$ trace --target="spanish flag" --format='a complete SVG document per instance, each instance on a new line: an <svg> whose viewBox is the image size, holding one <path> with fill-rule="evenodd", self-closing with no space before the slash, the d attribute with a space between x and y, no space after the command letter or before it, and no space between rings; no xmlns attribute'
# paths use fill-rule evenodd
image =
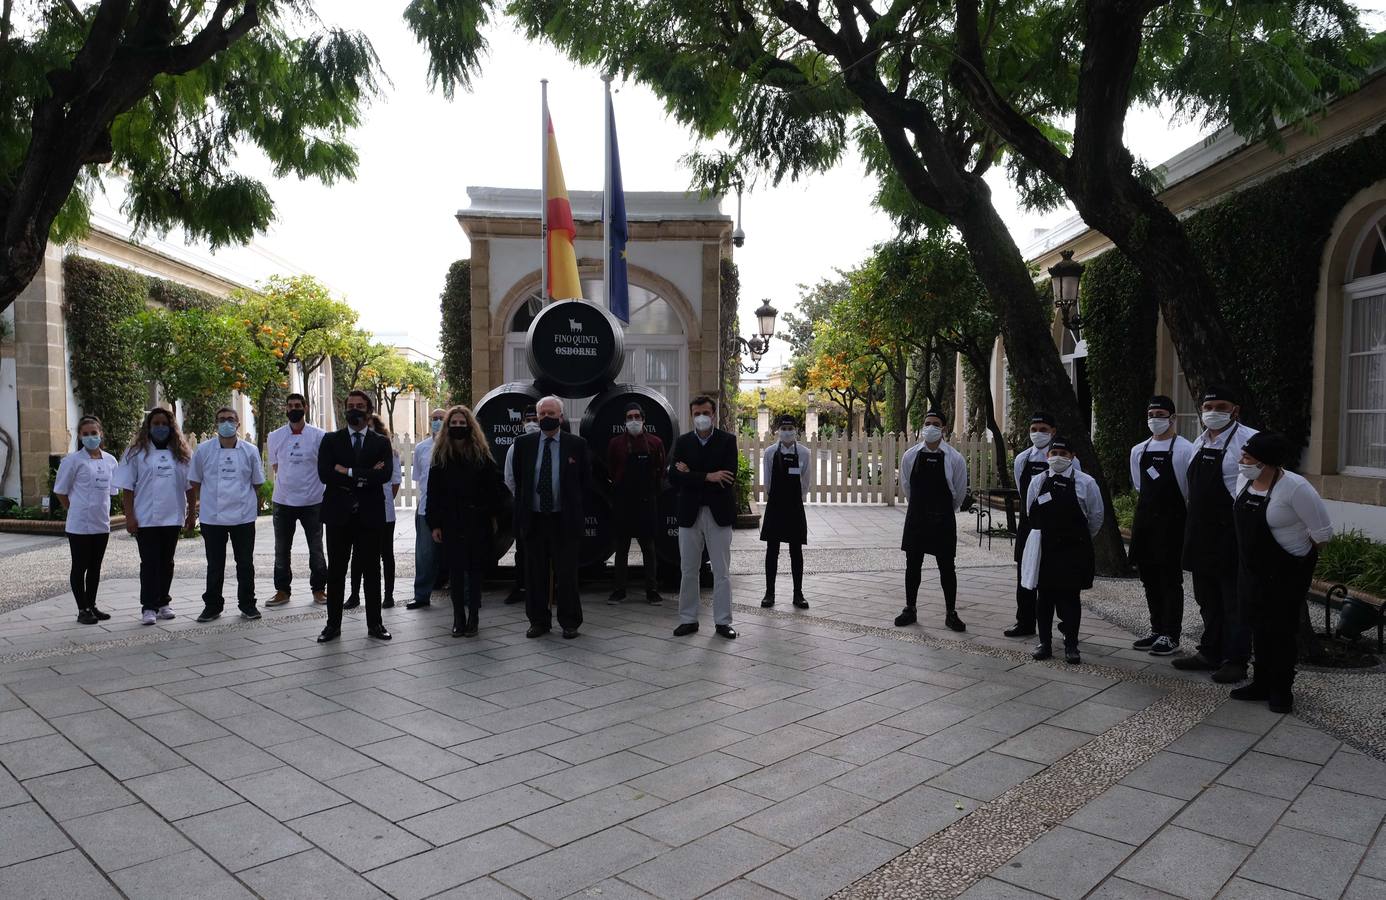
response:
<svg viewBox="0 0 1386 900"><path fill-rule="evenodd" d="M583 298L574 245L575 227L551 119L545 106L545 117L547 121L546 177L547 269L546 297L559 300Z"/></svg>

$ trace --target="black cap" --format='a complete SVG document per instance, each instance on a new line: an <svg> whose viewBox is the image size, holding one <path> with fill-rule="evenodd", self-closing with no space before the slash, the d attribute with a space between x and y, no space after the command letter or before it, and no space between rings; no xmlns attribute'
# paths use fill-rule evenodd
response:
<svg viewBox="0 0 1386 900"><path fill-rule="evenodd" d="M1064 450L1072 453L1073 449L1070 445L1066 437L1059 435L1054 435L1045 451L1050 452L1057 450Z"/></svg>
<svg viewBox="0 0 1386 900"><path fill-rule="evenodd" d="M1243 449L1249 455L1261 463L1277 467L1287 466L1297 459L1298 453L1289 440L1282 435L1271 432L1259 432L1251 437L1244 445Z"/></svg>
<svg viewBox="0 0 1386 900"><path fill-rule="evenodd" d="M1165 395L1155 395L1149 401L1147 407L1147 412L1159 409L1165 410L1173 414L1176 410L1173 399Z"/></svg>
<svg viewBox="0 0 1386 900"><path fill-rule="evenodd" d="M925 414L925 419L932 417L938 418L941 422L947 423L947 418L936 408L930 408Z"/></svg>
<svg viewBox="0 0 1386 900"><path fill-rule="evenodd" d="M1224 401L1236 404L1239 402L1232 391L1224 385L1211 384L1205 388L1204 392L1201 397L1200 403L1212 401Z"/></svg>
<svg viewBox="0 0 1386 900"><path fill-rule="evenodd" d="M632 401L626 404L624 411L626 413L633 411L640 412L643 417L643 407L638 402Z"/></svg>
<svg viewBox="0 0 1386 900"><path fill-rule="evenodd" d="M537 408L532 405L525 408L523 414L523 418L537 418Z"/></svg>
<svg viewBox="0 0 1386 900"><path fill-rule="evenodd" d="M791 414L782 414L777 421L777 426L783 426L788 425L797 428L798 423L795 417Z"/></svg>
<svg viewBox="0 0 1386 900"><path fill-rule="evenodd" d="M1048 412L1038 411L1031 416L1030 425L1039 424L1044 424L1057 429L1057 422L1054 416Z"/></svg>

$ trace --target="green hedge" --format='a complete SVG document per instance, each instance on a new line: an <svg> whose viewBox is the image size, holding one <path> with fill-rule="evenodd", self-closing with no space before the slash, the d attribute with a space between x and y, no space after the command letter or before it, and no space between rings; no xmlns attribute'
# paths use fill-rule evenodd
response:
<svg viewBox="0 0 1386 900"><path fill-rule="evenodd" d="M741 374L736 359L738 355L736 338L739 330L738 315L740 292L739 270L731 259L721 258L719 270L719 317L721 328L720 338L724 349L721 359L722 377L720 405L720 427L733 431L740 411L736 408ZM686 416L686 410L677 411L680 417Z"/></svg>
<svg viewBox="0 0 1386 900"><path fill-rule="evenodd" d="M442 321L439 342L443 357L442 370L450 397L450 403L471 405L472 399L471 371L472 360L470 260L458 260L449 267L440 301Z"/></svg>
<svg viewBox="0 0 1386 900"><path fill-rule="evenodd" d="M64 259L64 312L71 355L71 373L80 413L98 415L106 430L108 447L117 454L123 450L139 424L149 396L149 389L131 364L135 350L118 326L124 319L145 310L150 294L150 279L132 271L71 254Z"/></svg>
<svg viewBox="0 0 1386 900"><path fill-rule="evenodd" d="M1311 401L1315 302L1323 251L1337 216L1354 194L1386 177L1386 129L1379 130L1189 216L1185 223L1197 254L1207 263L1234 346L1225 349L1234 355L1259 403L1261 421L1248 424L1285 433L1298 447L1307 443ZM1144 406L1153 385L1153 368L1145 369L1146 353L1153 353L1154 330L1135 268L1119 251L1111 250L1090 263L1083 280L1083 309L1099 447L1104 459L1122 459L1141 434ZM1109 469L1115 491L1124 483L1125 464Z"/></svg>

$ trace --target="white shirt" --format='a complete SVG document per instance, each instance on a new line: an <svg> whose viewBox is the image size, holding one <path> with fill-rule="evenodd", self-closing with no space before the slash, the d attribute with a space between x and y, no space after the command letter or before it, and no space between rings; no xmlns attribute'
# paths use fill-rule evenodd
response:
<svg viewBox="0 0 1386 900"><path fill-rule="evenodd" d="M266 480L256 445L240 439L230 448L221 447L220 438L214 437L198 445L193 454L188 474L189 482L200 485L200 519L204 525L232 526L255 522L258 510L258 497L256 488Z"/></svg>
<svg viewBox="0 0 1386 900"><path fill-rule="evenodd" d="M1048 446L1042 449L1036 448L1033 445L1017 454L1014 464L1014 475L1017 488L1021 483L1022 472L1031 461L1047 462ZM1075 455L1072 460L1072 471L1082 472L1080 460Z"/></svg>
<svg viewBox="0 0 1386 900"><path fill-rule="evenodd" d="M1222 459L1223 478L1228 491L1234 499L1237 495L1238 468L1243 447L1248 440L1258 432L1234 420L1215 440L1210 438L1207 429L1193 441L1194 455L1206 447L1212 449L1228 448Z"/></svg>
<svg viewBox="0 0 1386 900"><path fill-rule="evenodd" d="M955 510L960 508L966 496L968 480L966 460L961 453L944 441L940 441L937 450L928 450L926 442L922 441L907 450L902 457L900 467L900 476L902 489L907 502L911 494L910 478L917 458L921 452L942 453L944 457L944 468Z"/></svg>
<svg viewBox="0 0 1386 900"><path fill-rule="evenodd" d="M806 499L813 483L813 469L810 452L806 447L796 442L791 446L795 449L798 460L796 466L800 480L801 499ZM775 465L775 456L783 451L788 450L781 442L777 441L764 451L763 458L763 478L766 494L768 498Z"/></svg>
<svg viewBox="0 0 1386 900"><path fill-rule="evenodd" d="M426 500L428 476L431 465L431 458L434 441L434 437L428 437L418 443L413 450L411 474L417 488L417 496L416 515L424 516L426 512Z"/></svg>
<svg viewBox="0 0 1386 900"><path fill-rule="evenodd" d="M275 481L272 499L275 504L294 507L313 506L322 503L325 487L318 476L317 463L320 444L326 431L305 423L301 432L294 435L291 425L286 424L270 433L267 438L268 460L275 469Z"/></svg>
<svg viewBox="0 0 1386 900"><path fill-rule="evenodd" d="M87 450L81 449L68 455L61 461L53 486L54 493L68 496L69 503L66 517L65 532L71 534L102 534L110 532L110 498L119 492L115 477L118 466L117 459L103 450L98 458L93 458Z"/></svg>
<svg viewBox="0 0 1386 900"><path fill-rule="evenodd" d="M1316 543L1324 543L1331 539L1334 533L1326 506L1314 488L1302 476L1284 469L1280 478L1275 482L1266 511L1267 523L1276 542L1286 551L1297 557L1305 557ZM1236 484L1235 498L1250 482L1239 475ZM1250 488L1253 494L1265 497L1265 492Z"/></svg>
<svg viewBox="0 0 1386 900"><path fill-rule="evenodd" d="M401 459L398 454L393 454L392 475L391 479L383 485L385 507L386 523L392 523L396 522L395 492L394 488L402 483L402 468Z"/></svg>
<svg viewBox="0 0 1386 900"><path fill-rule="evenodd" d="M186 520L189 463L176 461L170 449L159 450L151 444L142 452L127 449L116 475L117 488L133 492L135 520L139 527L157 527L182 526Z"/></svg>
<svg viewBox="0 0 1386 900"><path fill-rule="evenodd" d="M1193 443L1175 433L1173 440L1171 462L1175 481L1186 502L1188 498L1188 486L1187 477L1189 465L1195 454ZM1140 469L1142 455L1147 449L1156 452L1171 451L1170 438L1152 438L1134 445L1130 455L1130 476L1133 489L1139 492L1142 481Z"/></svg>
<svg viewBox="0 0 1386 900"><path fill-rule="evenodd" d="M1105 511L1098 486L1093 478L1080 470L1074 464L1065 475L1071 477L1074 483L1074 490L1079 506L1086 518L1090 535L1094 535L1099 531L1104 520ZM1031 480L1026 499L1026 509L1030 510L1051 474L1047 471L1036 476Z"/></svg>

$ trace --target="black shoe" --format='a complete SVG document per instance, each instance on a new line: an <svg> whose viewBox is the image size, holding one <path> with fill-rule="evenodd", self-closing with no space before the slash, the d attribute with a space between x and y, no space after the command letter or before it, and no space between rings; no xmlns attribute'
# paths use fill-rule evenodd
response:
<svg viewBox="0 0 1386 900"><path fill-rule="evenodd" d="M800 609L809 609L809 602L804 598L802 594L796 594L792 602L793 606Z"/></svg>
<svg viewBox="0 0 1386 900"><path fill-rule="evenodd" d="M354 595L349 597L344 601L343 608L347 610L358 608L360 605L360 601L359 596Z"/></svg>
<svg viewBox="0 0 1386 900"><path fill-rule="evenodd" d="M465 637L473 637L478 634L479 624L479 610L469 612L462 634Z"/></svg>
<svg viewBox="0 0 1386 900"><path fill-rule="evenodd" d="M1209 659L1200 652L1190 656L1182 657L1172 661L1172 666L1177 669L1185 671L1210 671L1219 669L1219 665Z"/></svg>
<svg viewBox="0 0 1386 900"><path fill-rule="evenodd" d="M204 623L216 620L222 615L221 611L215 611L205 607L204 610L197 616L196 621L200 623Z"/></svg>
<svg viewBox="0 0 1386 900"><path fill-rule="evenodd" d="M1064 655L1066 663L1071 664L1081 664L1081 658L1077 640L1073 641L1065 640Z"/></svg>
<svg viewBox="0 0 1386 900"><path fill-rule="evenodd" d="M1268 708L1271 712L1279 714L1289 714L1293 712L1293 701L1292 694L1287 693L1285 694L1273 694L1268 699Z"/></svg>
<svg viewBox="0 0 1386 900"><path fill-rule="evenodd" d="M1215 671L1211 677L1216 682L1222 684L1232 684L1247 680L1247 665L1228 661Z"/></svg>
<svg viewBox="0 0 1386 900"><path fill-rule="evenodd" d="M1032 653L1033 660L1041 661L1051 659L1053 655L1051 644L1041 642L1035 648Z"/></svg>
<svg viewBox="0 0 1386 900"><path fill-rule="evenodd" d="M649 605L662 605L663 599L661 595L656 591L649 591L646 595L646 603Z"/></svg>
<svg viewBox="0 0 1386 900"><path fill-rule="evenodd" d="M368 630L368 636L379 640L388 641L392 639L392 635L387 629L383 627Z"/></svg>
<svg viewBox="0 0 1386 900"><path fill-rule="evenodd" d="M1264 685L1253 680L1251 683L1230 691L1229 697L1234 700L1255 702L1266 701L1270 699L1270 690Z"/></svg>
<svg viewBox="0 0 1386 900"><path fill-rule="evenodd" d="M565 629L562 630L562 638L569 640L577 638L579 635L578 629Z"/></svg>
<svg viewBox="0 0 1386 900"><path fill-rule="evenodd" d="M111 618L110 614L106 613L95 607L92 607L88 609L98 621L105 621Z"/></svg>
<svg viewBox="0 0 1386 900"><path fill-rule="evenodd" d="M1132 643L1132 649L1149 651L1154 644L1159 639L1160 635L1152 632Z"/></svg>
<svg viewBox="0 0 1386 900"><path fill-rule="evenodd" d="M88 608L79 609L77 616L77 622L86 625L93 625L98 624L98 619L93 610Z"/></svg>
<svg viewBox="0 0 1386 900"><path fill-rule="evenodd" d="M464 635L466 627L466 616L465 611L460 617L455 614L453 623L450 634L454 637L460 637Z"/></svg>
<svg viewBox="0 0 1386 900"><path fill-rule="evenodd" d="M618 605L624 602L627 596L625 590L618 590L612 592L606 601L608 605Z"/></svg>
<svg viewBox="0 0 1386 900"><path fill-rule="evenodd" d="M1022 638L1034 636L1037 632L1033 626L1023 626L1018 624L1002 632L1004 636L1010 638Z"/></svg>
<svg viewBox="0 0 1386 900"><path fill-rule="evenodd" d="M446 578L434 584L432 590L435 592L440 592L447 591L449 587L449 580Z"/></svg>
<svg viewBox="0 0 1386 900"><path fill-rule="evenodd" d="M1149 648L1148 653L1153 656L1169 656L1174 654L1178 650L1179 644L1166 636L1160 636Z"/></svg>
<svg viewBox="0 0 1386 900"><path fill-rule="evenodd" d="M317 641L319 643L325 643L336 639L340 634L340 629L332 628L327 628L318 636Z"/></svg>
<svg viewBox="0 0 1386 900"><path fill-rule="evenodd" d="M949 610L946 615L945 620L946 626L951 630L957 632L966 632L966 626L957 615L955 611Z"/></svg>
<svg viewBox="0 0 1386 900"><path fill-rule="evenodd" d="M895 626L902 627L913 624L917 621L917 613L915 607L907 605L894 621Z"/></svg>
<svg viewBox="0 0 1386 900"><path fill-rule="evenodd" d="M526 638L538 638L550 632L552 626L546 625L541 626L537 625L531 625L526 633Z"/></svg>
<svg viewBox="0 0 1386 900"><path fill-rule="evenodd" d="M381 604L381 608L392 608L396 605L393 597L389 597L384 599Z"/></svg>
<svg viewBox="0 0 1386 900"><path fill-rule="evenodd" d="M673 634L676 637L682 637L697 632L699 627L696 621L691 623L682 623L674 629Z"/></svg>
<svg viewBox="0 0 1386 900"><path fill-rule="evenodd" d="M416 599L406 604L404 608L411 610L431 606L431 601L426 599L424 600L418 600Z"/></svg>
<svg viewBox="0 0 1386 900"><path fill-rule="evenodd" d="M767 594L762 600L760 604L762 608L772 608L775 604L775 600L772 594Z"/></svg>
<svg viewBox="0 0 1386 900"><path fill-rule="evenodd" d="M250 620L258 620L262 618L262 616L258 609L254 607L240 609L240 615L243 619Z"/></svg>
<svg viewBox="0 0 1386 900"><path fill-rule="evenodd" d="M738 634L732 625L716 625L716 632L719 636L731 640L737 639Z"/></svg>
<svg viewBox="0 0 1386 900"><path fill-rule="evenodd" d="M526 596L526 592L522 590L514 590L505 598L504 603L507 605L512 605L525 602Z"/></svg>

